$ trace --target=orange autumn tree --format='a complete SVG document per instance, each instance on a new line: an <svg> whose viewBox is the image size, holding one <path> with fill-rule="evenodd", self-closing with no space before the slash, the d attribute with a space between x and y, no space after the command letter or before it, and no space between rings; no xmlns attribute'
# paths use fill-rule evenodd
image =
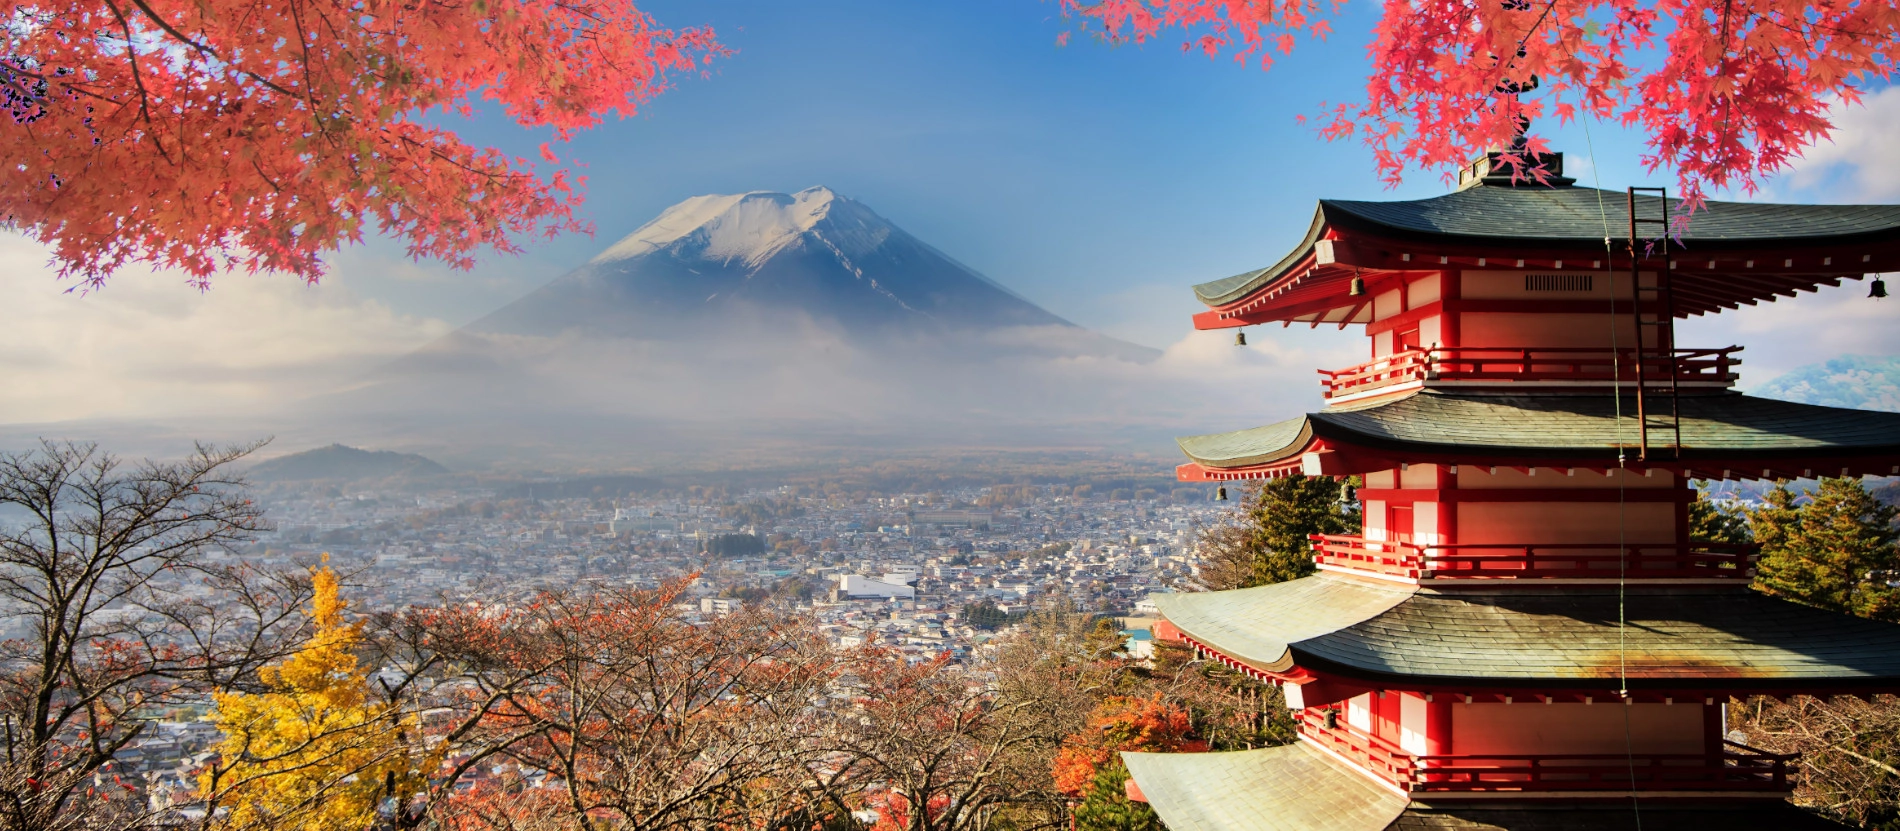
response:
<svg viewBox="0 0 1900 831"><path fill-rule="evenodd" d="M1069 739L1058 752L1052 769L1057 789L1078 800L1073 811L1077 831L1153 831L1162 827L1150 807L1129 801L1124 792L1130 776L1119 755L1121 751L1196 752L1208 749L1205 741L1189 739L1193 724L1187 708L1159 697L1116 696L1105 699L1093 712L1085 729Z"/></svg>
<svg viewBox="0 0 1900 831"><path fill-rule="evenodd" d="M322 256L375 230L406 242L409 254L467 268L478 249L517 252L516 236L589 230L574 214L583 184L544 143L539 162L469 145L439 122L487 101L523 128L548 128L559 143L611 113L625 117L666 88L671 77L725 52L707 29L670 30L625 0L0 0L7 24L0 54L0 89L11 128L0 134L0 221L52 247L61 276L96 286L122 265L137 261L182 270L202 286L224 268L279 270L314 281L323 273Z"/></svg>
<svg viewBox="0 0 1900 831"><path fill-rule="evenodd" d="M1579 115L1620 122L1647 135L1649 170L1674 168L1681 193L1696 205L1708 189L1735 186L1754 193L1760 181L1830 134L1829 106L1857 102L1867 81L1888 78L1900 53L1900 1L1885 0L1385 0L1370 52L1372 67L1364 100L1328 107L1318 122L1323 137L1360 139L1373 149L1383 178L1394 183L1408 166L1441 167L1463 164L1482 150L1511 146L1526 120L1548 115L1566 121ZM1146 41L1173 27L1189 34L1189 47L1270 65L1272 53L1289 53L1299 36L1324 37L1342 0L1059 0L1061 6L1107 40ZM1542 152L1545 145L1532 135L1525 149Z"/></svg>
<svg viewBox="0 0 1900 831"><path fill-rule="evenodd" d="M1084 796L1099 773L1107 767L1120 767L1118 754L1123 751L1171 752L1176 751L1198 752L1206 749L1205 743L1189 739L1191 728L1190 714L1183 706L1154 697L1113 696L1103 701L1092 714L1084 731L1070 738L1058 752L1054 762L1053 773L1057 789L1072 796Z"/></svg>

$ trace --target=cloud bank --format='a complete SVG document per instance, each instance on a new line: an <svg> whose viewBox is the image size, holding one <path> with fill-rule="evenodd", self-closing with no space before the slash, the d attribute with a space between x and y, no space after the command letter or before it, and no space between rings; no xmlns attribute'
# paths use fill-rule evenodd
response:
<svg viewBox="0 0 1900 831"><path fill-rule="evenodd" d="M144 419L211 415L238 416L286 410L302 399L344 384L370 367L447 333L449 325L431 318L400 314L333 283L312 287L289 277L226 275L204 294L187 287L182 273L124 274L89 295L62 291L43 246L18 234L0 234L0 305L6 319L0 333L0 422L17 424L82 419Z"/></svg>

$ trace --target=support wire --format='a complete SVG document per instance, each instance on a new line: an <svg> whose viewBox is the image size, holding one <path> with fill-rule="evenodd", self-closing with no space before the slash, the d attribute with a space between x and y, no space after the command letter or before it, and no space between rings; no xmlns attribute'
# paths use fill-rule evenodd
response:
<svg viewBox="0 0 1900 831"><path fill-rule="evenodd" d="M1626 465L1626 449L1621 441L1617 443L1618 500L1618 677L1625 736L1626 762L1636 831L1642 831L1642 815L1637 794L1628 685L1626 639L1627 625L1627 541L1626 490L1629 471ZM1605 247L1605 270L1610 275L1609 296L1609 329L1613 378L1612 391L1614 424L1619 432L1622 425L1619 340L1617 336L1614 252L1603 194L1600 171L1589 129L1590 117L1580 118L1590 158ZM1631 238L1632 282L1640 280L1635 265L1635 242ZM1641 326L1635 332L1637 361L1641 360Z"/></svg>

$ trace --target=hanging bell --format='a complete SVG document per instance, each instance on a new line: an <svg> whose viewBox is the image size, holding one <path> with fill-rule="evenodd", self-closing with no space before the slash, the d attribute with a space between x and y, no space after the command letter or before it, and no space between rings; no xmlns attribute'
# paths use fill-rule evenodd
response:
<svg viewBox="0 0 1900 831"><path fill-rule="evenodd" d="M1877 278L1872 281L1869 296L1871 298L1886 298L1888 295L1884 280Z"/></svg>
<svg viewBox="0 0 1900 831"><path fill-rule="evenodd" d="M1216 501L1228 501L1227 489L1224 487L1217 487L1215 498Z"/></svg>
<svg viewBox="0 0 1900 831"><path fill-rule="evenodd" d="M1351 279L1349 287L1349 296L1357 297L1362 296L1366 293L1366 289L1364 281L1361 277L1356 276Z"/></svg>
<svg viewBox="0 0 1900 831"><path fill-rule="evenodd" d="M1246 346L1247 343L1244 330L1240 331L1237 331L1235 341L1235 346Z"/></svg>

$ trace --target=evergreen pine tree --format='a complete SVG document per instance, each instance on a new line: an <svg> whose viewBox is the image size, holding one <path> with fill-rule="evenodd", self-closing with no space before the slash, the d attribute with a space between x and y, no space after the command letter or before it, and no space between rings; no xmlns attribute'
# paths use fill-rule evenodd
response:
<svg viewBox="0 0 1900 831"><path fill-rule="evenodd" d="M1314 573L1310 534L1355 534L1362 528L1358 504L1343 502L1346 488L1359 484L1356 477L1347 481L1296 474L1250 486L1242 492L1242 510L1233 521L1210 528L1201 537L1202 558L1201 577L1207 588L1218 590L1256 586L1293 580Z"/></svg>
<svg viewBox="0 0 1900 831"><path fill-rule="evenodd" d="M1720 502L1709 499L1707 491L1698 486L1696 498L1688 507L1689 537L1693 541L1732 545L1748 544L1755 540L1748 523L1747 511L1742 507L1731 502Z"/></svg>
<svg viewBox="0 0 1900 831"><path fill-rule="evenodd" d="M1893 523L1900 510L1877 501L1857 479L1822 479L1805 504L1784 484L1769 492L1764 507L1748 512L1756 539L1763 545L1756 583L1759 590L1806 604L1868 618L1900 622L1900 590L1889 584L1900 577L1900 531Z"/></svg>
<svg viewBox="0 0 1900 831"><path fill-rule="evenodd" d="M1260 488L1257 500L1248 509L1254 547L1254 575L1250 585L1262 585L1293 580L1315 573L1310 535L1357 533L1362 526L1357 506L1342 503L1346 483L1329 477L1311 477L1295 474L1270 481Z"/></svg>
<svg viewBox="0 0 1900 831"><path fill-rule="evenodd" d="M1126 796L1126 784L1131 778L1126 768L1118 759L1103 766L1095 775L1084 798L1074 811L1076 831L1162 831L1163 827L1155 813L1148 804L1130 801Z"/></svg>

